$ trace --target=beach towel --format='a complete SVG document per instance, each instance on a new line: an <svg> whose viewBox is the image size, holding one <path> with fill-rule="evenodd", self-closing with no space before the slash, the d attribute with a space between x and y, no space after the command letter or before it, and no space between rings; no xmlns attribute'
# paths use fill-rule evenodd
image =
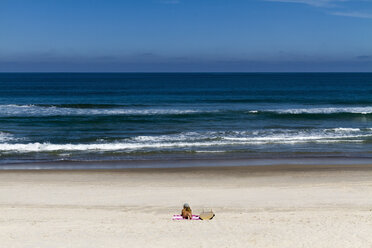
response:
<svg viewBox="0 0 372 248"><path fill-rule="evenodd" d="M173 215L172 220L187 220L185 219L180 215ZM192 215L192 219L190 220L200 220L199 215Z"/></svg>

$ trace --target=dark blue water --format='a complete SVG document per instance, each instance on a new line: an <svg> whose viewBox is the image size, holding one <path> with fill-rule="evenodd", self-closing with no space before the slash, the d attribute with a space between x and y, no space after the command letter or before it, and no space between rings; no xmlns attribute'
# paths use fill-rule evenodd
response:
<svg viewBox="0 0 372 248"><path fill-rule="evenodd" d="M116 160L218 157L262 158L291 157L372 157L372 74L341 74L335 73L307 74L132 74L0 74L0 163L47 161L71 161Z"/></svg>

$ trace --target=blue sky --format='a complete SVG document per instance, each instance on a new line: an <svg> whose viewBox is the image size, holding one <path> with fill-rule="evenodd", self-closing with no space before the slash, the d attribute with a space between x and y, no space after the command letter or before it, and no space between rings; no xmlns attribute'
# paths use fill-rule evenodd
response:
<svg viewBox="0 0 372 248"><path fill-rule="evenodd" d="M372 0L131 0L0 0L0 71L5 72L21 71L28 72L44 71L49 72L71 71L98 72L142 72L213 71L217 72L230 71L248 72L303 71L363 71L372 72Z"/></svg>

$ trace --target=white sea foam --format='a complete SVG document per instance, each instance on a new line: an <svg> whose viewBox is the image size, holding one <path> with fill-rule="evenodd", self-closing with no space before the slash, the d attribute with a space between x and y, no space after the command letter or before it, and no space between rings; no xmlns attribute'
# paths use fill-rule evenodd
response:
<svg viewBox="0 0 372 248"><path fill-rule="evenodd" d="M268 112L282 114L322 114L345 113L368 114L372 114L372 107L328 107L306 108L277 109L269 110L262 109L260 110L251 110L243 108L234 109L224 108L217 109L209 108L181 108L177 109L165 108L143 108L138 107L128 108L120 107L122 108L110 108L106 109L102 108L74 108L50 106L28 105L23 105L10 104L6 105L0 105L0 116L10 117L11 116L19 116L23 117L34 116L79 116L102 115L176 115L200 113L209 113L235 111L242 111L249 114L257 114L261 112Z"/></svg>
<svg viewBox="0 0 372 248"><path fill-rule="evenodd" d="M330 130L334 130L336 132L357 132L362 130L359 128L335 128Z"/></svg>
<svg viewBox="0 0 372 248"><path fill-rule="evenodd" d="M0 105L0 116L66 116L74 116L105 115L171 115L190 114L202 112L215 112L215 110L182 109L153 108L121 108L101 109L73 108L64 108L52 106L23 105L17 105L12 104L8 105Z"/></svg>
<svg viewBox="0 0 372 248"><path fill-rule="evenodd" d="M144 142L162 142L187 141L202 140L211 138L215 138L218 134L217 132L206 132L202 133L198 132L184 132L186 133L174 134L167 135L149 136L137 136L132 138L133 141Z"/></svg>
<svg viewBox="0 0 372 248"><path fill-rule="evenodd" d="M347 113L364 114L368 114L372 113L372 107L319 107L317 108L308 108L288 109L284 109L270 110L271 112L275 112L283 114L324 114L343 113Z"/></svg>
<svg viewBox="0 0 372 248"><path fill-rule="evenodd" d="M276 143L271 140L265 140L265 141L225 142L196 142L190 143L186 142L166 143L141 144L119 143L95 144L61 144L39 143L17 144L0 144L0 151L25 153L30 152L46 152L69 151L83 151L87 152L110 151L121 151L128 152L145 149L177 148L206 147L218 147L222 146L245 145L258 145L272 143ZM352 142L363 142L363 140L344 140L325 139L321 140L316 140L313 142L320 143ZM306 143L307 140L300 139L296 140L281 140L279 144L287 144Z"/></svg>
<svg viewBox="0 0 372 248"><path fill-rule="evenodd" d="M223 153L227 151L224 150L203 150L205 151L201 150L194 151L197 153Z"/></svg>
<svg viewBox="0 0 372 248"><path fill-rule="evenodd" d="M353 128L332 128L330 129L296 130L278 129L249 131L209 132L190 132L177 134L153 136L140 136L106 143L101 139L100 143L80 144L63 144L41 143L0 143L0 152L18 152L22 153L33 152L56 152L60 151L64 153L78 151L89 152L122 151L126 152L154 150L174 149L189 150L189 149L199 151L198 147L211 149L218 148L225 146L235 146L273 144L290 144L313 143L339 143L362 142L366 139L372 138L372 130Z"/></svg>
<svg viewBox="0 0 372 248"><path fill-rule="evenodd" d="M9 141L16 140L16 138L14 138L14 136L8 133L2 132L0 132L0 142L5 142Z"/></svg>

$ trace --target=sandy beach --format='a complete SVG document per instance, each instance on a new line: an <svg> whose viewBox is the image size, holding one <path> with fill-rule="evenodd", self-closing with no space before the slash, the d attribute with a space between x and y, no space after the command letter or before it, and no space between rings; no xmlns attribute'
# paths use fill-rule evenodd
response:
<svg viewBox="0 0 372 248"><path fill-rule="evenodd" d="M372 165L317 165L295 166L275 165L277 166L204 168L182 169L151 169L104 171L0 171L0 247L90 247L280 247L372 247ZM184 202L189 202L195 214L211 207L217 216L212 221L171 221L172 215L179 213Z"/></svg>

